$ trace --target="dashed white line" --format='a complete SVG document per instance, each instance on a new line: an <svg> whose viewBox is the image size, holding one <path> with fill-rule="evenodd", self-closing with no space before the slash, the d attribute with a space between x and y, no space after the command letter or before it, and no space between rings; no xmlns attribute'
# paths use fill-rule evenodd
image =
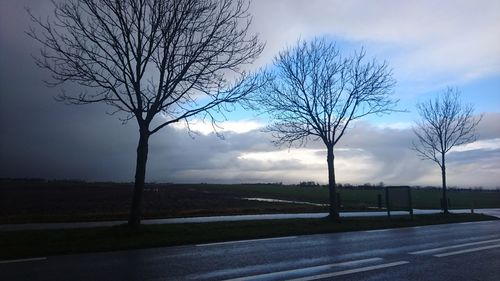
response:
<svg viewBox="0 0 500 281"><path fill-rule="evenodd" d="M375 229L377 230L373 230L363 231L367 233L383 232L389 231L393 229Z"/></svg>
<svg viewBox="0 0 500 281"><path fill-rule="evenodd" d="M358 260L343 262L324 265L296 269L283 271L268 273L250 276L246 276L237 278L224 280L225 281L244 281L259 280L267 278L272 278L281 277L285 275L288 275L300 273L304 274L311 273L318 273L313 271L327 270L335 267L344 266L351 266L364 263L380 261L384 259L377 257L373 258Z"/></svg>
<svg viewBox="0 0 500 281"><path fill-rule="evenodd" d="M462 225L475 224L479 222L476 221L472 221L474 222L466 222L456 223Z"/></svg>
<svg viewBox="0 0 500 281"><path fill-rule="evenodd" d="M356 273L369 271L379 269L397 266L410 263L407 261L397 261L399 262L395 262L377 265L364 267L360 268L341 271L330 273L304 277L293 279L287 280L290 281L309 281L338 276Z"/></svg>
<svg viewBox="0 0 500 281"><path fill-rule="evenodd" d="M489 240L474 242L461 244L443 247L429 249L418 251L408 253L413 255L416 254L422 254L435 252L443 250L458 248L483 244L496 242L500 241L500 239L491 239L493 240Z"/></svg>
<svg viewBox="0 0 500 281"><path fill-rule="evenodd" d="M48 259L45 257L40 257L38 258L32 258L22 259L4 260L0 261L0 264L17 263L24 262L26 262L39 261Z"/></svg>
<svg viewBox="0 0 500 281"><path fill-rule="evenodd" d="M468 249L457 251L445 253L433 255L436 257L443 257L460 254L465 253L473 252L478 251L489 249L496 248L500 247L500 244L494 244L496 245L485 246L476 248Z"/></svg>
<svg viewBox="0 0 500 281"><path fill-rule="evenodd" d="M296 236L288 236L286 237L268 238L258 239L242 240L234 241L220 242L204 244L199 244L195 245L198 247L202 247L220 245L231 244L244 243L253 242L268 241L277 240L290 239L294 239L298 237Z"/></svg>

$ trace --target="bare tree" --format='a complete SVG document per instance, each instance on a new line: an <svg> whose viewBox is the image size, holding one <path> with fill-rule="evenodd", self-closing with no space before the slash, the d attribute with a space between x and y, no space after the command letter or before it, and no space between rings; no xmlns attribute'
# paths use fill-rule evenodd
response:
<svg viewBox="0 0 500 281"><path fill-rule="evenodd" d="M431 160L438 164L441 169L442 179L442 207L444 213L449 213L448 208L446 180L446 155L453 147L475 141L476 139L475 129L482 117L475 118L473 113L474 109L472 105L463 105L460 101L460 94L457 89L447 88L443 93L434 100L430 100L417 105L418 112L421 118L413 129L418 141L412 145L414 149L422 159L426 159Z"/></svg>
<svg viewBox="0 0 500 281"><path fill-rule="evenodd" d="M69 81L85 86L90 92L62 94L60 100L73 104L86 104L102 102L114 108L114 113L121 112L123 121L136 119L139 129L135 182L129 225L136 226L140 224L142 195L144 187L149 137L168 125L180 121L188 122L190 117L199 114L214 121L214 113L223 112L228 104L237 102L258 86L256 78L242 71L241 66L252 63L263 50L263 44L259 43L257 35L248 34L251 21L246 0L71 0L54 2L54 14L52 19L43 20L31 15L37 29L33 28L27 34L45 46L36 60L38 66L50 70L53 80L49 84L56 85Z"/></svg>
<svg viewBox="0 0 500 281"><path fill-rule="evenodd" d="M334 147L345 133L351 122L368 115L390 113L398 101L389 98L395 83L391 72L386 63L378 63L374 60L365 63L365 51L361 50L351 56L343 57L334 43L325 38L317 38L309 42L299 41L297 45L278 54L275 58L273 67L269 74L272 79L257 98L257 102L271 117L274 121L267 129L274 135L276 145L285 144L303 146L309 138L322 140L327 149L327 158L329 187L330 217L335 220L339 220L336 193L336 184L334 164Z"/></svg>

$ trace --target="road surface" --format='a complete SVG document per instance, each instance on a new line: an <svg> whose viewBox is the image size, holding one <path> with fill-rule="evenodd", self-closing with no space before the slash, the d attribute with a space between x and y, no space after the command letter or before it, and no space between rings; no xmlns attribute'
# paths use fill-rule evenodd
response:
<svg viewBox="0 0 500 281"><path fill-rule="evenodd" d="M451 224L330 234L283 237L277 238L149 249L47 257L41 257L32 260L0 261L0 280L8 280L179 280L289 280L298 281L323 280L467 280L500 281L500 221L486 221Z"/></svg>

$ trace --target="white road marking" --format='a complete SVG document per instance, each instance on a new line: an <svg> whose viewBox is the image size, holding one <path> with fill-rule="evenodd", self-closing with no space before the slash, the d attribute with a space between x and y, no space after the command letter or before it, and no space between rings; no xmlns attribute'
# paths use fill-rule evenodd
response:
<svg viewBox="0 0 500 281"><path fill-rule="evenodd" d="M410 263L407 261L397 261L399 262L395 262L377 265L364 267L360 268L341 271L330 273L318 275L299 278L287 280L288 281L309 281L338 276L356 273L369 271L379 269L397 266Z"/></svg>
<svg viewBox="0 0 500 281"><path fill-rule="evenodd" d="M493 240L489 240L474 242L461 244L443 247L435 248L424 250L412 252L408 253L413 255L416 254L422 254L440 251L443 250L458 248L462 247L478 245L483 244L496 242L500 241L500 239L491 239Z"/></svg>
<svg viewBox="0 0 500 281"><path fill-rule="evenodd" d="M350 266L365 263L384 260L381 258L377 257L373 258L358 260L343 262L330 264L311 267L302 268L291 270L282 271L262 274L231 279L223 280L226 281L246 281L263 278L279 277L285 274L302 273L307 273L307 271L312 271L325 270L330 269L334 267L345 266Z"/></svg>
<svg viewBox="0 0 500 281"><path fill-rule="evenodd" d="M25 262L38 261L45 260L48 258L44 257L41 257L37 258L32 258L22 259L4 260L0 261L0 264L16 263Z"/></svg>
<svg viewBox="0 0 500 281"><path fill-rule="evenodd" d="M289 236L285 237L269 238L258 239L242 240L234 241L220 242L204 244L197 244L196 247L214 246L217 245L233 244L240 243L256 242L265 241L279 240L288 239L294 239L298 237L296 236Z"/></svg>
<svg viewBox="0 0 500 281"><path fill-rule="evenodd" d="M371 230L365 231L363 232L369 233L380 232L384 232L392 230L393 229L377 229L375 230Z"/></svg>
<svg viewBox="0 0 500 281"><path fill-rule="evenodd" d="M490 223L495 221L493 220L486 220L482 221L474 221L468 222L456 223L462 225L473 224L477 224Z"/></svg>
<svg viewBox="0 0 500 281"><path fill-rule="evenodd" d="M457 223L461 225L474 224L478 223L478 221L475 221L471 222L467 222Z"/></svg>
<svg viewBox="0 0 500 281"><path fill-rule="evenodd" d="M489 249L496 248L500 247L500 244L496 244L496 245L485 246L476 248L468 249L457 251L445 253L434 255L436 257L443 257L460 254L465 253L473 252L478 251Z"/></svg>

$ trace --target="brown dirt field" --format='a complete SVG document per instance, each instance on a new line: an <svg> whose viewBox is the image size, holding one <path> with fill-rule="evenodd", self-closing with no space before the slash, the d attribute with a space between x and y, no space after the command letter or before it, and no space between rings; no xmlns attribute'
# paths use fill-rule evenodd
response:
<svg viewBox="0 0 500 281"><path fill-rule="evenodd" d="M132 196L133 184L105 183L66 182L23 181L0 181L0 223L14 223L60 221L77 221L123 219L127 218ZM156 185L148 185L144 193L143 210L144 218L158 218L196 216L238 214L261 213L324 211L323 208L296 204L258 202L244 200L240 197L252 197L251 193L247 194L241 191L220 190L212 188L204 188L198 184L195 188L188 185L177 185L160 184Z"/></svg>

